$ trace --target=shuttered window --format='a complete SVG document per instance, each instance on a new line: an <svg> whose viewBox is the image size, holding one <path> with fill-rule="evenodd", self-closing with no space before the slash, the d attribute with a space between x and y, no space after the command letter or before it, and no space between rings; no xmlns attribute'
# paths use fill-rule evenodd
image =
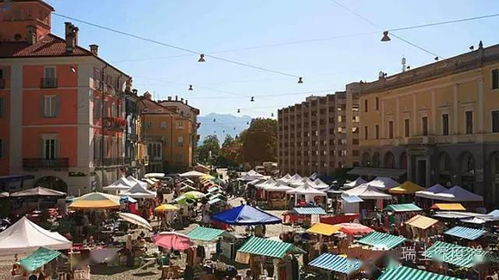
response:
<svg viewBox="0 0 499 280"><path fill-rule="evenodd" d="M499 111L492 111L492 132L497 133L499 132Z"/></svg>
<svg viewBox="0 0 499 280"><path fill-rule="evenodd" d="M499 89L499 69L495 69L493 70L492 71L492 89Z"/></svg>
<svg viewBox="0 0 499 280"><path fill-rule="evenodd" d="M41 110L42 116L48 118L52 118L57 117L59 113L60 104L59 97L57 96L51 95L47 95L42 97L41 102Z"/></svg>

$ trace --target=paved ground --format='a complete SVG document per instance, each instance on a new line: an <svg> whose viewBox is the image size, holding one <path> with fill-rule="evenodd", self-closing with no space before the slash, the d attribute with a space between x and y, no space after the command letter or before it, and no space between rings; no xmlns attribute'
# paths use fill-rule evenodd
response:
<svg viewBox="0 0 499 280"><path fill-rule="evenodd" d="M160 278L160 272L156 265L146 269L130 269L126 267L108 267L104 265L100 265L96 266L92 266L91 271L92 275L91 280L124 280L131 279L156 280ZM5 279L10 279L10 271L15 256L0 256L0 280ZM283 230L289 230L291 227L278 224L279 225L271 225L267 226L266 236L270 237L278 237ZM241 198L235 198L228 201L235 206L240 205ZM276 211L267 211L270 213L282 218L283 210L278 210ZM187 233L197 225L191 224L190 226L178 232ZM183 258L179 260L173 260L174 263L181 266L185 265ZM236 233L244 233L244 227L235 227ZM168 202L172 199L168 197Z"/></svg>

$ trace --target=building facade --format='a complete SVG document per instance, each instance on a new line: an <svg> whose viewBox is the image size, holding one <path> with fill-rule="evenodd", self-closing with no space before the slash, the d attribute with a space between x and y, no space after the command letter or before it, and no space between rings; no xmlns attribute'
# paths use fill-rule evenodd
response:
<svg viewBox="0 0 499 280"><path fill-rule="evenodd" d="M131 87L131 77L98 57L98 45L90 45L89 50L78 46L78 27L66 22L64 39L50 33L51 25L50 17L53 8L42 1L32 1L8 1L0 2L2 13L0 21L0 175L29 175L35 179L25 182L25 186L43 186L61 190L76 195L97 189L110 183L120 176L127 165L124 156L125 128L124 97ZM10 190L8 185L3 187Z"/></svg>
<svg viewBox="0 0 499 280"><path fill-rule="evenodd" d="M331 175L338 169L359 165L358 134L359 112L358 95L358 83L353 83L346 86L346 91L338 92L324 96L310 96L304 102L278 110L278 163L281 173L297 173L307 176L315 172L325 175Z"/></svg>
<svg viewBox="0 0 499 280"><path fill-rule="evenodd" d="M360 84L360 145L362 166L389 169L401 169L406 171L407 179L427 187L437 183L448 186L457 184L469 190L484 196L487 202L497 204L499 200L499 45L485 48L480 44L479 49L471 52L388 77L381 75L378 81Z"/></svg>
<svg viewBox="0 0 499 280"><path fill-rule="evenodd" d="M184 171L192 167L193 147L193 142L192 140L194 128L197 125L192 121L192 117L188 117L168 108L153 100L151 94L147 92L141 97L143 105L142 113L143 127L143 137L147 150L147 155L146 172L161 172L168 173ZM179 101L177 96L175 101Z"/></svg>
<svg viewBox="0 0 499 280"><path fill-rule="evenodd" d="M178 101L178 97L174 99L174 98L170 96L165 100L159 100L158 103L163 106L190 120L192 127L190 138L192 148L193 152L197 146L197 143L200 137L197 131L200 125L197 119L198 115L200 114L200 110L188 104L188 100L181 98ZM193 153L191 151L189 161L191 166L193 161Z"/></svg>
<svg viewBox="0 0 499 280"><path fill-rule="evenodd" d="M145 172L145 161L147 152L145 143L142 136L143 129L142 128L142 117L141 112L143 109L143 104L140 97L137 94L137 90L135 89L130 92L126 92L125 97L125 118L126 122L125 133L125 144L124 148L125 154L125 161L129 164L127 174L130 174L140 179Z"/></svg>

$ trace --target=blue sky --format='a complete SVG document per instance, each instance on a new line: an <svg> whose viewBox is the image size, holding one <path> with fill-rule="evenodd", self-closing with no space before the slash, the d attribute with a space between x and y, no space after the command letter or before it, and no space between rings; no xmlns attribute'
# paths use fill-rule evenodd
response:
<svg viewBox="0 0 499 280"><path fill-rule="evenodd" d="M381 1L361 0L357 1L335 0L343 5L374 22L377 28L336 4L334 0L196 0L117 0L113 1L93 0L78 1L62 0L48 0L58 13L92 22L160 41L210 54L303 77L305 82L299 85L296 78L251 69L208 58L206 63L198 63L196 55L138 40L76 22L80 30L79 44L85 47L93 43L99 44L99 55L134 77L134 85L140 92L151 91L157 99L176 95L187 99L205 115L211 112L237 114L237 109L241 108L241 114L257 117L269 117L280 108L302 101L311 92L324 94L344 89L345 84L355 81L376 79L380 70L392 74L399 72L403 55L412 68L433 62L433 56L393 38L389 43L381 43L379 30L499 13L499 1L484 0L480 1L457 0ZM499 17L468 22L396 32L401 36L443 57L449 57L468 51L468 47L483 39L485 47L498 43ZM366 35L314 41L305 43L274 46L267 45L372 32L376 33ZM63 36L66 19L52 16L53 33ZM189 84L193 85L195 91L187 91ZM255 102L250 102L250 96L255 96Z"/></svg>

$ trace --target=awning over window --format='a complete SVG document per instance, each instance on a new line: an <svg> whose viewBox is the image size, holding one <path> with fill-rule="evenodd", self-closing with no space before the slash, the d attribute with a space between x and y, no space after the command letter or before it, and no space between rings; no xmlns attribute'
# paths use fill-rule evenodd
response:
<svg viewBox="0 0 499 280"><path fill-rule="evenodd" d="M396 212L405 212L418 211L422 211L422 209L416 205L412 203L407 203L409 204L395 204L389 205L383 210L386 210Z"/></svg>
<svg viewBox="0 0 499 280"><path fill-rule="evenodd" d="M478 249L456 245L454 244L437 241L429 248L423 253L423 255L436 261L443 262L451 264L462 267L466 267L468 268L481 263L485 262L487 253L486 251Z"/></svg>
<svg viewBox="0 0 499 280"><path fill-rule="evenodd" d="M207 241L212 241L223 234L224 230L210 228L202 227L197 227L185 235L189 236L192 240Z"/></svg>
<svg viewBox="0 0 499 280"><path fill-rule="evenodd" d="M252 237L236 252L264 256L273 258L277 258L281 259L289 253L296 253L301 254L306 252L290 243L268 239L256 237Z"/></svg>
<svg viewBox="0 0 499 280"><path fill-rule="evenodd" d="M443 233L445 234L460 238L463 238L469 240L475 240L479 238L484 235L488 231L478 229L459 226L456 226Z"/></svg>
<svg viewBox="0 0 499 280"><path fill-rule="evenodd" d="M438 274L426 271L408 267L404 266L399 266L395 268L387 269L377 280L394 280L407 279L430 280L459 280L459 278L448 276Z"/></svg>
<svg viewBox="0 0 499 280"><path fill-rule="evenodd" d="M308 265L315 267L345 274L349 274L356 271L361 268L362 262L355 259L346 258L341 256L328 253L324 253L315 259L311 261Z"/></svg>
<svg viewBox="0 0 499 280"><path fill-rule="evenodd" d="M373 232L357 241L359 242L359 243L372 246L375 248L386 249L386 250L391 249L399 245L407 240L403 237L379 232Z"/></svg>
<svg viewBox="0 0 499 280"><path fill-rule="evenodd" d="M385 177L398 178L406 174L406 169L394 169L384 168L364 167L356 167L346 173L351 175L368 176L374 176Z"/></svg>

